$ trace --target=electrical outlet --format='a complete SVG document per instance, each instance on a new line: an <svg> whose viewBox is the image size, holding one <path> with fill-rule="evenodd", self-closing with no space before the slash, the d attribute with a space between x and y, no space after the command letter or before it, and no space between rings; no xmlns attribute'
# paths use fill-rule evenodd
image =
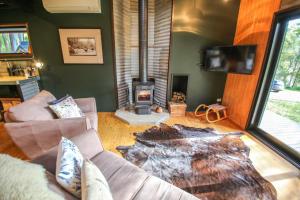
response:
<svg viewBox="0 0 300 200"><path fill-rule="evenodd" d="M221 103L222 102L222 98L217 98L217 103Z"/></svg>

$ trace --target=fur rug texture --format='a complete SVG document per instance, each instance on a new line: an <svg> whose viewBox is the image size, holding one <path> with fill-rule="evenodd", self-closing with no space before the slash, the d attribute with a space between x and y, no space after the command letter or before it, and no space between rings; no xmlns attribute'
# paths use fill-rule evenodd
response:
<svg viewBox="0 0 300 200"><path fill-rule="evenodd" d="M3 200L62 200L63 198L59 196L55 193L48 189L48 184L47 179L45 174L45 170L42 166L26 162L12 157L4 154L0 154L0 199Z"/></svg>
<svg viewBox="0 0 300 200"><path fill-rule="evenodd" d="M249 158L249 154L250 150L240 138L241 133L237 133L219 134L212 129L208 128L203 129L188 127L181 125L175 125L171 127L162 123L159 127L153 127L142 133L136 133L136 143L132 146L120 146L116 148L123 154L124 158L148 172L194 195L200 199L207 200L273 200L277 199L276 191L272 184L267 181L257 172Z"/></svg>

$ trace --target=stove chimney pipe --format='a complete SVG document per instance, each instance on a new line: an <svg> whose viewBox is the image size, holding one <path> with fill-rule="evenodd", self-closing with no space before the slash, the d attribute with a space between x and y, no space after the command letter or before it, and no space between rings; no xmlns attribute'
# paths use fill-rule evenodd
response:
<svg viewBox="0 0 300 200"><path fill-rule="evenodd" d="M147 71L148 61L148 0L139 0L138 7L139 13L138 11L139 27L139 74L140 82L143 83L147 83L148 79Z"/></svg>

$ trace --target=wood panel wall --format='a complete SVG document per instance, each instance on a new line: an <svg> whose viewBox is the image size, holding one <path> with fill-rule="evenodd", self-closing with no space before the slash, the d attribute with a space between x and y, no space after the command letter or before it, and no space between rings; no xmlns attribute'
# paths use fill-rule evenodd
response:
<svg viewBox="0 0 300 200"><path fill-rule="evenodd" d="M256 44L257 48L256 59L253 74L249 75L233 74L228 74L223 97L223 104L229 107L228 108L229 118L236 124L245 129L255 92L262 67L268 39L274 13L280 8L280 0L241 0L236 31L234 40L234 44Z"/></svg>
<svg viewBox="0 0 300 200"><path fill-rule="evenodd" d="M300 0L282 0L281 4L281 8L279 9L285 9L295 6L299 6L300 4Z"/></svg>

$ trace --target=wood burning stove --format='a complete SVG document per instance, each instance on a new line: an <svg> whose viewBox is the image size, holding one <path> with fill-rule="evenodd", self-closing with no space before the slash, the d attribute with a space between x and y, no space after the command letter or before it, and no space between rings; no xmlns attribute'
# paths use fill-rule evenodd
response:
<svg viewBox="0 0 300 200"><path fill-rule="evenodd" d="M154 82L149 81L145 83L143 83L139 81L133 81L133 89L135 106L135 110L137 114L151 114L151 107L153 103L154 91Z"/></svg>
<svg viewBox="0 0 300 200"><path fill-rule="evenodd" d="M133 81L133 89L135 105L135 110L137 114L151 114L151 107L153 103L154 89L154 82L148 80L147 68L148 64L148 0L139 0L139 15L138 13L139 19L139 81Z"/></svg>

